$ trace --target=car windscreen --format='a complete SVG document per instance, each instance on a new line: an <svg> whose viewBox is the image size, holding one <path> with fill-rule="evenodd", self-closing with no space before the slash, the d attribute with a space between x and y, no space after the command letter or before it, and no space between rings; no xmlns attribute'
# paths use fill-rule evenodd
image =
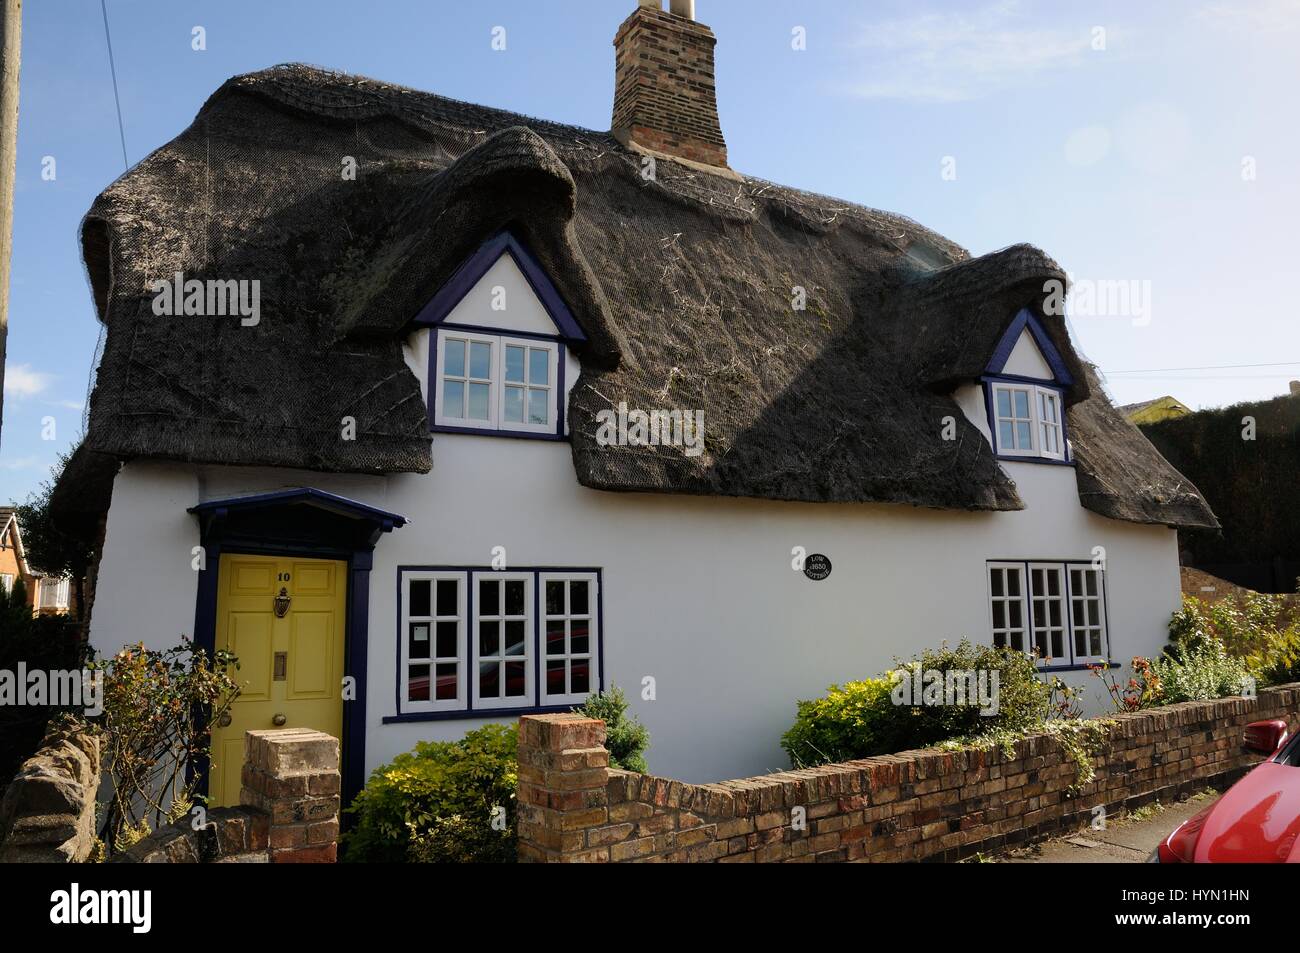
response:
<svg viewBox="0 0 1300 953"><path fill-rule="evenodd" d="M1296 733L1283 748L1281 752L1274 759L1276 763L1300 767L1300 733Z"/></svg>

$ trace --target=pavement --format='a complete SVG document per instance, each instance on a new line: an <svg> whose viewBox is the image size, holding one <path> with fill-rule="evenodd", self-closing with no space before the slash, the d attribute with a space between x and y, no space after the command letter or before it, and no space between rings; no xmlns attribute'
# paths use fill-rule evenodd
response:
<svg viewBox="0 0 1300 953"><path fill-rule="evenodd" d="M1151 805L1097 830L1086 827L1077 832L1025 847L982 858L985 862L1012 863L1144 863L1161 841L1179 825L1209 805L1218 792L1196 794L1181 802Z"/></svg>

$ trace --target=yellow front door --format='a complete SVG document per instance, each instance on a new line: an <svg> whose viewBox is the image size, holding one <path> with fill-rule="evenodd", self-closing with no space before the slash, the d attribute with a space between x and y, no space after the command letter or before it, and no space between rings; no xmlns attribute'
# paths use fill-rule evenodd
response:
<svg viewBox="0 0 1300 953"><path fill-rule="evenodd" d="M312 728L342 738L342 690L345 620L346 562L329 560L227 554L220 556L215 646L235 653L240 665L234 674L242 689L231 709L229 724L214 726L209 793L210 806L226 806L239 804L244 731L282 727Z"/></svg>

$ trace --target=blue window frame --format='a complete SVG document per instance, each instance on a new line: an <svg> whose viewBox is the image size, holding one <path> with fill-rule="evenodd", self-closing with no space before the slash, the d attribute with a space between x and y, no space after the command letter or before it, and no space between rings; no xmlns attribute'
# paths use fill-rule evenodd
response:
<svg viewBox="0 0 1300 953"><path fill-rule="evenodd" d="M603 601L600 568L535 567L496 571L490 567L404 566L398 568L397 692L395 714L384 717L383 722L434 720L567 710L603 688Z"/></svg>
<svg viewBox="0 0 1300 953"><path fill-rule="evenodd" d="M993 645L1036 655L1041 669L1048 671L1076 670L1096 665L1109 665L1107 590L1104 569L1087 560L988 560L986 568Z"/></svg>

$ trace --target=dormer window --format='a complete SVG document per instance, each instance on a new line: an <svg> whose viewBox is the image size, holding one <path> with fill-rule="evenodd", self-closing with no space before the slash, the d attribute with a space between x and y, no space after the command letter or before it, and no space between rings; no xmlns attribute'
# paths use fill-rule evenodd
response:
<svg viewBox="0 0 1300 953"><path fill-rule="evenodd" d="M990 440L998 457L1015 460L1064 463L1071 461L1064 411L1064 394L1072 384L1072 378L1039 320L1027 309L1023 309L1006 329L985 372L984 381Z"/></svg>
<svg viewBox="0 0 1300 953"><path fill-rule="evenodd" d="M550 434L555 433L558 410L556 381L559 350L557 342L464 332L448 327L439 334L436 370L435 424L440 426Z"/></svg>
<svg viewBox="0 0 1300 953"><path fill-rule="evenodd" d="M557 290L533 256L509 232L502 232L479 248L417 316L415 323L429 328L432 344L427 352L429 415L434 431L557 440L565 438L566 376L570 386L580 366L570 348L580 348L587 339Z"/></svg>
<svg viewBox="0 0 1300 953"><path fill-rule="evenodd" d="M1008 456L1043 457L1060 460L1065 460L1060 391L1052 388L1034 384L991 381L990 386L992 397L997 453Z"/></svg>

